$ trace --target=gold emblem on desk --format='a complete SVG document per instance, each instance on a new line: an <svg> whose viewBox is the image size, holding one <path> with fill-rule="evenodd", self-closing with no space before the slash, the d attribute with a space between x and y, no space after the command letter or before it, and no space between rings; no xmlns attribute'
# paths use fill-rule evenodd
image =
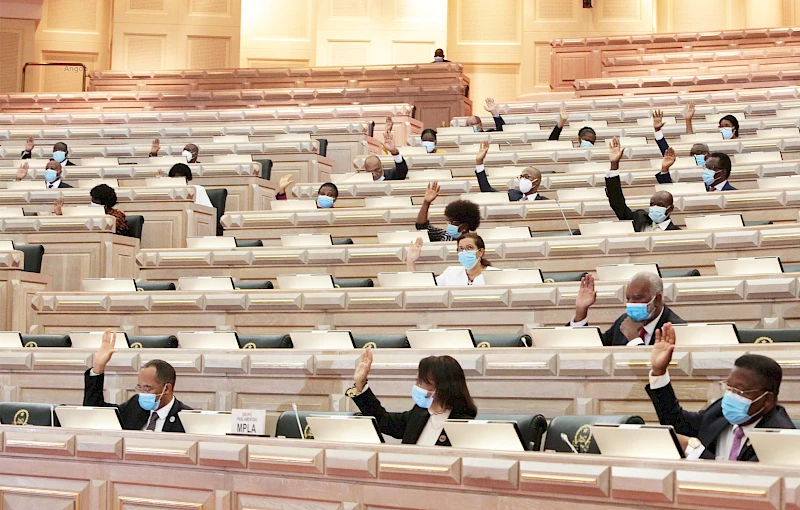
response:
<svg viewBox="0 0 800 510"><path fill-rule="evenodd" d="M486 341L481 341L483 342L479 342L476 347L479 348L489 348L491 347L490 343Z"/></svg>
<svg viewBox="0 0 800 510"><path fill-rule="evenodd" d="M577 430L573 439L573 446L580 452L588 452L591 441L592 440L591 427L589 424L584 424Z"/></svg>
<svg viewBox="0 0 800 510"><path fill-rule="evenodd" d="M371 341L364 344L363 349L373 349L377 348L377 346L375 342L374 342Z"/></svg>
<svg viewBox="0 0 800 510"><path fill-rule="evenodd" d="M29 341L23 346L26 347L31 347L35 348L39 346L38 345L35 341Z"/></svg>
<svg viewBox="0 0 800 510"><path fill-rule="evenodd" d="M761 336L763 337L759 337L753 342L756 344L770 344L774 343L773 339L769 337L765 336Z"/></svg>
<svg viewBox="0 0 800 510"><path fill-rule="evenodd" d="M246 349L256 349L256 344L253 342L248 342L241 348Z"/></svg>
<svg viewBox="0 0 800 510"><path fill-rule="evenodd" d="M29 411L25 409L19 409L15 414L13 418L12 424L22 426L27 425L29 421Z"/></svg>
<svg viewBox="0 0 800 510"><path fill-rule="evenodd" d="M135 342L131 344L130 343L130 348L143 348L143 345L139 342Z"/></svg>

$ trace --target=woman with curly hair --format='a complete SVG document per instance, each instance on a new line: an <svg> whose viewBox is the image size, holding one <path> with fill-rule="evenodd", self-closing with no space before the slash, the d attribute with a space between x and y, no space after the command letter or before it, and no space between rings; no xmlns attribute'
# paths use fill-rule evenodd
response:
<svg viewBox="0 0 800 510"><path fill-rule="evenodd" d="M130 236L130 231L127 222L125 213L113 207L117 204L117 196L113 188L105 184L101 184L91 189L90 194L93 206L103 206L107 215L115 216L116 222L116 229L115 233L121 235Z"/></svg>

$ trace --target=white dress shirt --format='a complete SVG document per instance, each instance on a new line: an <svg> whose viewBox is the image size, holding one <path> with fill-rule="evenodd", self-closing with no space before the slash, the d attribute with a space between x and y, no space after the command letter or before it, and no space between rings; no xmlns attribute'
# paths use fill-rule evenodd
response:
<svg viewBox="0 0 800 510"><path fill-rule="evenodd" d="M47 188L50 189L54 189L59 187L62 181L61 179L57 179L51 183L47 183Z"/></svg>
<svg viewBox="0 0 800 510"><path fill-rule="evenodd" d="M655 329L658 322L661 318L663 314L664 308L662 308L661 312L651 321L644 326L645 332L645 337L643 341L640 337L636 337L628 342L627 346L647 345L651 345ZM576 327L580 327L588 325L588 316L581 321L577 322L574 321L574 314L569 326Z"/></svg>
<svg viewBox="0 0 800 510"><path fill-rule="evenodd" d="M416 443L418 445L435 446L439 439L443 430L444 424L451 414L451 410L447 410L439 414L430 414L429 418L424 427Z"/></svg>
<svg viewBox="0 0 800 510"><path fill-rule="evenodd" d="M147 430L147 426L152 415L152 413L156 413L158 416L156 423L155 430L157 432L161 432L168 416L174 404L175 400L173 396L169 403L164 406L156 411L151 412L151 416L150 414L147 421L141 430Z"/></svg>
<svg viewBox="0 0 800 510"><path fill-rule="evenodd" d="M470 284L466 269L462 265L447 267L443 273L436 277L437 286L456 286L479 285L486 285L482 274L478 275ZM492 266L488 266L483 270L499 270Z"/></svg>
<svg viewBox="0 0 800 510"><path fill-rule="evenodd" d="M652 223L647 227L646 231L652 232L653 231L665 231L671 223L671 219L667 218L666 220L660 223Z"/></svg>
<svg viewBox="0 0 800 510"><path fill-rule="evenodd" d="M717 191L722 191L725 186L728 182L727 178L726 180L723 181L712 187L712 189L716 190Z"/></svg>
<svg viewBox="0 0 800 510"><path fill-rule="evenodd" d="M730 455L734 440L734 431L736 427L741 427L738 425L728 425L720 434L717 439L716 460L728 460ZM668 371L663 375L659 376L654 376L651 369L649 378L650 380L650 388L654 390L662 388L666 386L670 383L670 379ZM736 453L737 457L746 444L750 432L757 426L761 419L761 418L750 424L741 426L745 434ZM705 444L703 446L695 451L693 457L697 459L705 448Z"/></svg>

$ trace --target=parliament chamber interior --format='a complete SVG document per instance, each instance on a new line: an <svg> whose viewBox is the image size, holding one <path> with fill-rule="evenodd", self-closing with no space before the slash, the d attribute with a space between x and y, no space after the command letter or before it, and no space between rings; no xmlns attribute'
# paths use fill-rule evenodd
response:
<svg viewBox="0 0 800 510"><path fill-rule="evenodd" d="M799 0L1 0L0 16L0 509L112 509L285 510L750 508L800 510L800 315L800 27Z"/></svg>

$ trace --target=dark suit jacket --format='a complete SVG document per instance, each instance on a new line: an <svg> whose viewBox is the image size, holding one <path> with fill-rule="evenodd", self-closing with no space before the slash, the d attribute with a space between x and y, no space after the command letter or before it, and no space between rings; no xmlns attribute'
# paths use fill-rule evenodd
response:
<svg viewBox="0 0 800 510"><path fill-rule="evenodd" d="M58 188L73 188L72 186L66 183L62 180L59 184Z"/></svg>
<svg viewBox="0 0 800 510"><path fill-rule="evenodd" d="M620 331L620 326L627 316L627 314L622 314L613 324L608 330L601 334L602 341L604 346L626 346L629 341L627 337ZM656 329L660 329L668 322L675 324L685 324L684 320L676 314L668 307L664 306L663 312L660 319L656 325ZM654 341L655 334L650 340L650 346Z"/></svg>
<svg viewBox="0 0 800 510"><path fill-rule="evenodd" d="M401 440L403 444L416 444L430 416L428 410L415 405L411 410L400 413L388 413L369 388L363 393L353 398L363 415L375 417L382 433ZM449 419L474 419L475 415L469 415L462 411L453 410ZM444 431L435 445L439 446L451 446Z"/></svg>
<svg viewBox="0 0 800 510"><path fill-rule="evenodd" d="M150 412L143 409L138 405L138 397L134 396L127 401L119 405L106 403L103 396L104 374L90 376L90 370L86 370L85 375L85 384L83 405L95 407L117 407L123 430L141 430L149 420ZM178 414L181 410L191 409L176 398L163 426L162 432L185 432Z"/></svg>
<svg viewBox="0 0 800 510"><path fill-rule="evenodd" d="M671 174L659 172L656 176L657 181L662 184L668 184L673 183L671 176ZM726 182L721 191L734 191L738 189L734 187L728 182ZM707 190L710 191L710 187L706 186Z"/></svg>
<svg viewBox="0 0 800 510"><path fill-rule="evenodd" d="M494 121L496 126L495 129L488 129L484 131L488 132L499 132L503 131L503 128L505 124L505 122L501 115L497 115L499 116L493 116Z"/></svg>
<svg viewBox="0 0 800 510"><path fill-rule="evenodd" d="M476 174L481 192L497 192L497 190L492 187L489 182L485 171L481 172L476 172ZM509 189L507 193L510 201L514 202L522 200L523 195L518 189ZM548 198L538 193L535 200L548 200Z"/></svg>
<svg viewBox="0 0 800 510"><path fill-rule="evenodd" d="M666 151L669 147L669 145L665 138L660 139L660 140L656 139L656 142L661 152L662 156L664 155Z"/></svg>
<svg viewBox="0 0 800 510"><path fill-rule="evenodd" d="M722 412L721 399L717 400L705 409L698 412L685 411L680 405L671 384L661 388L653 390L648 383L646 390L650 397L662 425L672 425L677 434L698 438L705 448L700 458L712 459L716 457L717 442L720 435L729 425ZM770 413L763 416L756 428L770 428L791 429L795 428L785 409L778 404ZM737 461L758 461L755 451L748 440L741 450Z"/></svg>
<svg viewBox="0 0 800 510"><path fill-rule="evenodd" d="M409 169L407 164L404 159L400 162L395 164L395 169L384 170L384 179L388 181L401 180L405 180L407 176Z"/></svg>
<svg viewBox="0 0 800 510"><path fill-rule="evenodd" d="M610 206L615 213L619 220L624 220L633 221L635 232L642 232L653 223L647 211L643 209L639 209L634 211L627 206L622 189L620 178L618 176L614 177L606 178L606 190ZM681 230L671 221L666 230Z"/></svg>
<svg viewBox="0 0 800 510"><path fill-rule="evenodd" d="M25 151L23 150L21 154L21 158L19 159L30 159L32 156L31 152ZM67 158L67 162L63 165L66 166L75 166L75 164L69 160Z"/></svg>
<svg viewBox="0 0 800 510"><path fill-rule="evenodd" d="M555 141L559 140L561 132L562 132L563 128L559 128L558 126L555 126L551 132L548 139L550 141Z"/></svg>

